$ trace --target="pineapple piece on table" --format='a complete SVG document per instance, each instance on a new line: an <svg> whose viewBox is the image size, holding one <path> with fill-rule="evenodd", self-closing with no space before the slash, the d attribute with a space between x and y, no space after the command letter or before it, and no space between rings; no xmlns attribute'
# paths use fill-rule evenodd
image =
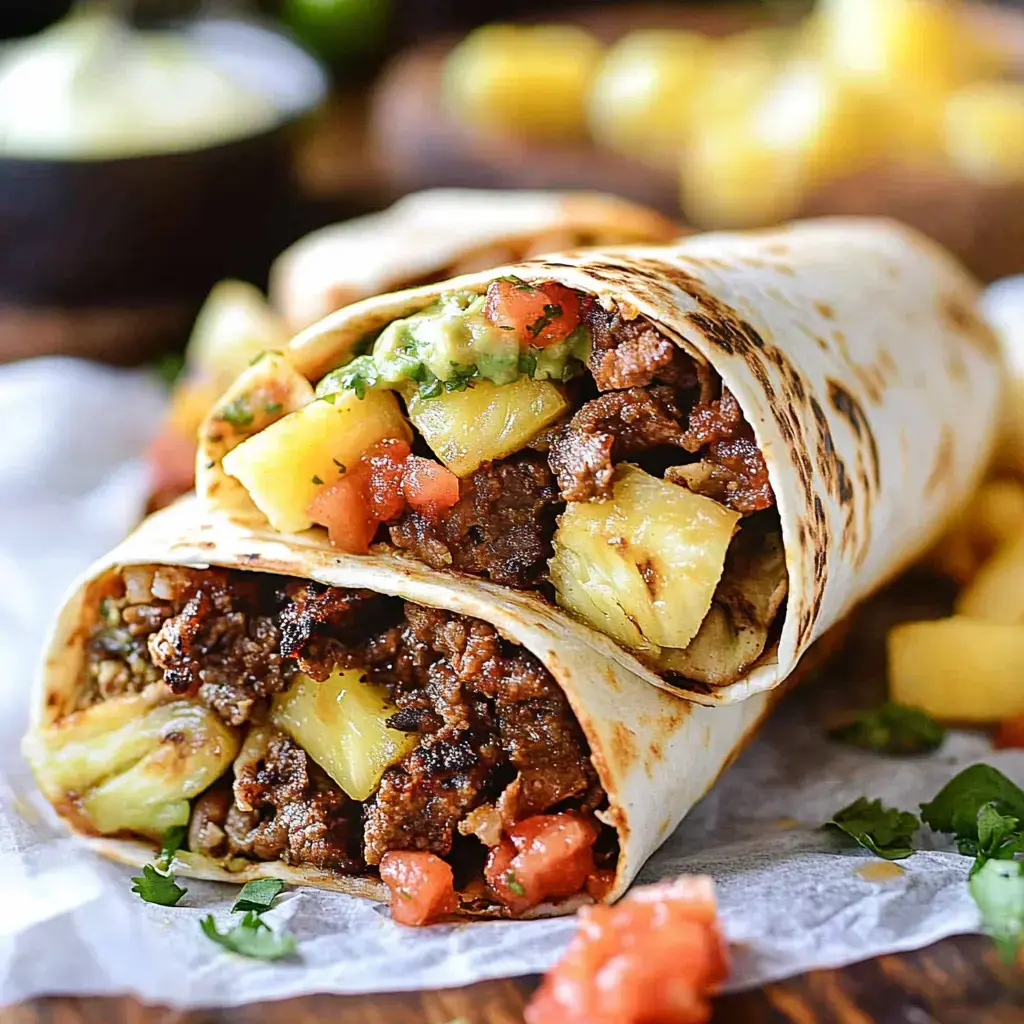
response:
<svg viewBox="0 0 1024 1024"><path fill-rule="evenodd" d="M231 450L222 460L224 471L241 482L255 505L266 517L274 529L283 532L296 532L311 528L312 522L307 510L312 500L324 485L333 482L378 441L391 438L411 442L411 431L394 394L384 390L371 390L361 399L353 392L341 392L313 402L277 421Z"/></svg>
<svg viewBox="0 0 1024 1024"><path fill-rule="evenodd" d="M563 513L554 538L555 554L548 565L558 604L626 646L641 651L686 647L701 627L722 574L726 555L740 516L715 501L654 477L629 464L618 467L613 485L613 498L603 502L571 502Z"/></svg>
<svg viewBox="0 0 1024 1024"><path fill-rule="evenodd" d="M1009 624L1024 623L1024 530L1014 540L1001 547L994 556L983 564L970 584L958 596L956 603L956 613L969 618L992 622ZM1024 679L1020 683L1024 690Z"/></svg>
<svg viewBox="0 0 1024 1024"><path fill-rule="evenodd" d="M79 811L101 835L129 831L159 839L172 826L188 824L191 799L213 784L227 769L239 749L239 732L223 724L212 711L192 702L180 700L154 706L148 698L141 695L107 701L71 715L52 726L31 733L25 742L25 753L45 794L58 805L74 800Z"/></svg>
<svg viewBox="0 0 1024 1024"><path fill-rule="evenodd" d="M387 727L387 719L398 710L384 687L370 683L361 670L334 669L327 681L317 682L300 673L286 692L275 696L271 713L271 722L286 733L354 800L365 801L375 792L385 769L400 760L416 746L419 736Z"/></svg>
<svg viewBox="0 0 1024 1024"><path fill-rule="evenodd" d="M896 702L919 707L937 719L950 722L989 723L1024 713L1024 625L988 622L958 616L946 619L905 623L891 630L887 641L890 698Z"/></svg>
<svg viewBox="0 0 1024 1024"><path fill-rule="evenodd" d="M561 390L549 381L522 376L512 383L497 385L485 380L477 380L463 391L446 392L431 398L421 398L413 391L407 400L409 418L432 450L445 465L459 476L469 475L483 463L504 457L518 450L566 411L569 406Z"/></svg>

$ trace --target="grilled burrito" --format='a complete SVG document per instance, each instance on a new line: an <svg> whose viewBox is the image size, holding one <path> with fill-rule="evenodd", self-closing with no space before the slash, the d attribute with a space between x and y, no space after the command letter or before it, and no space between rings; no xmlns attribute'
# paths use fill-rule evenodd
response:
<svg viewBox="0 0 1024 1024"><path fill-rule="evenodd" d="M992 444L1000 379L998 345L977 311L978 285L945 251L910 230L885 221L829 218L763 232L695 236L671 245L578 250L358 302L328 317L249 368L214 405L201 430L196 488L205 504L291 536L325 528L336 550L352 554L391 551L404 567L410 558L452 575L537 594L590 628L593 647L656 685L709 705L740 700L780 685L810 646L858 602L926 549L974 486Z"/></svg>
<svg viewBox="0 0 1024 1024"><path fill-rule="evenodd" d="M72 829L105 855L137 866L151 859L170 829L188 828L172 869L193 877L235 882L270 876L380 899L394 888L396 917L418 923L452 911L483 916L528 916L566 912L588 900L615 899L743 744L778 696L777 690L722 709L700 708L657 689L613 659L596 656L588 632L535 594L480 580L461 579L385 554L341 554L319 533L284 539L266 526L254 529L203 509L191 497L155 514L75 585L61 610L38 681L33 720L23 747L43 791Z"/></svg>

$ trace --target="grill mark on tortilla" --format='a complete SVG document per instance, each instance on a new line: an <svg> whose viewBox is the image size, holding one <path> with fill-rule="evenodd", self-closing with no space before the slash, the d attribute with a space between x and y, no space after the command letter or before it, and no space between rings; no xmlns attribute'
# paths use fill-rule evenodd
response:
<svg viewBox="0 0 1024 1024"><path fill-rule="evenodd" d="M926 492L931 495L941 487L949 478L950 469L955 463L955 437L951 428L947 425L943 425L941 431L933 465L925 485Z"/></svg>

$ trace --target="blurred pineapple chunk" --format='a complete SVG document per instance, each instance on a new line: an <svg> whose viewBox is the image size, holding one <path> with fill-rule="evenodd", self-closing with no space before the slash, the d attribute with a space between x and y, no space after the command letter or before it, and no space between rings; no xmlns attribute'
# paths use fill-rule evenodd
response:
<svg viewBox="0 0 1024 1024"><path fill-rule="evenodd" d="M826 63L843 74L868 86L884 90L904 82L943 91L998 70L997 54L989 43L976 35L957 0L821 0L817 13L821 31L821 54Z"/></svg>
<svg viewBox="0 0 1024 1024"><path fill-rule="evenodd" d="M1013 184L1024 181L1024 82L994 81L975 84L958 91L949 97L945 112L945 144L949 159L954 167L972 179L991 185Z"/></svg>
<svg viewBox="0 0 1024 1024"><path fill-rule="evenodd" d="M633 466L621 465L616 472L610 501L570 502L561 517L554 539L555 554L548 565L558 604L626 646L651 652L663 647L684 648L700 629L722 574L726 554L740 515L710 499L649 475Z"/></svg>
<svg viewBox="0 0 1024 1024"><path fill-rule="evenodd" d="M187 700L152 706L152 701L141 695L108 701L70 715L53 726L30 733L25 742L25 753L46 796L59 806L73 801L92 827L102 835L128 831L159 839L172 826L188 824L191 799L210 786L225 772L239 749L239 735L209 710Z"/></svg>
<svg viewBox="0 0 1024 1024"><path fill-rule="evenodd" d="M992 558L985 562L969 585L958 596L955 608L957 614L974 619L1007 624L1024 623L1024 531L1020 531L1014 540L1003 545ZM1020 684L1024 689L1024 679Z"/></svg>
<svg viewBox="0 0 1024 1024"><path fill-rule="evenodd" d="M497 385L485 380L478 380L463 391L449 392L425 400L412 391L407 401L409 418L433 451L449 469L461 476L469 475L483 463L504 457L516 451L563 414L569 405L560 389L550 382L522 376L510 384Z"/></svg>
<svg viewBox="0 0 1024 1024"><path fill-rule="evenodd" d="M313 402L273 423L228 452L221 461L224 471L241 482L255 505L267 518L273 528L282 532L297 532L313 526L306 509L323 485L332 482L374 444L383 439L412 440L411 431L394 394L383 390L369 390L361 400L352 391L344 391Z"/></svg>
<svg viewBox="0 0 1024 1024"><path fill-rule="evenodd" d="M353 800L364 801L374 793L386 768L399 761L415 748L419 738L416 733L406 733L387 727L386 720L398 710L384 687L367 682L362 671L336 668L325 682L317 682L299 673L288 691L274 697L270 720L295 741Z"/></svg>
<svg viewBox="0 0 1024 1024"><path fill-rule="evenodd" d="M892 629L888 636L888 665L890 698L896 702L919 707L938 719L954 722L987 723L1024 713L1024 626L954 617L940 620L905 623Z"/></svg>
<svg viewBox="0 0 1024 1024"><path fill-rule="evenodd" d="M582 136L586 122L586 98L602 52L601 44L585 30L571 25L526 25L490 24L471 32L449 53L444 70L443 95L449 110L464 123L479 129L558 139L565 136Z"/></svg>
<svg viewBox="0 0 1024 1024"><path fill-rule="evenodd" d="M687 138L692 120L698 110L695 104L709 70L712 47L707 37L692 32L664 30L639 30L626 34L608 51L594 81L589 100L589 122L592 135L599 143L656 165L673 166Z"/></svg>
<svg viewBox="0 0 1024 1024"><path fill-rule="evenodd" d="M268 350L283 350L288 343L289 335L284 323L270 308L260 290L245 281L223 280L213 287L197 316L186 351L186 363L190 377L195 376L214 382L222 389L246 369L255 357Z"/></svg>
<svg viewBox="0 0 1024 1024"><path fill-rule="evenodd" d="M969 505L939 542L929 559L936 569L961 583L965 583L974 577L980 566L1008 541L1024 532L1024 484L1014 479L996 478L985 482L973 497Z"/></svg>

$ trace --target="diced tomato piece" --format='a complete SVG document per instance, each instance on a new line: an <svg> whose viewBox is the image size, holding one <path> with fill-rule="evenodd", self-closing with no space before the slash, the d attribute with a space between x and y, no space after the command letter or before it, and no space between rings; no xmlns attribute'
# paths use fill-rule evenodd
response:
<svg viewBox="0 0 1024 1024"><path fill-rule="evenodd" d="M459 482L457 476L440 463L416 456L411 456L405 464L404 495L410 506L420 511L435 512L452 506L459 501Z"/></svg>
<svg viewBox="0 0 1024 1024"><path fill-rule="evenodd" d="M588 878L595 870L592 848L598 834L597 827L590 821L576 814L564 812L551 815L536 815L517 823L507 831L507 838L491 850L485 868L486 880L499 899L515 913L520 913L547 900L568 897L583 890Z"/></svg>
<svg viewBox="0 0 1024 1024"><path fill-rule="evenodd" d="M586 892L596 902L602 902L614 886L615 874L614 869L598 869L587 878L585 886Z"/></svg>
<svg viewBox="0 0 1024 1024"><path fill-rule="evenodd" d="M370 507L379 520L386 521L398 518L405 511L405 498L403 492L403 480L405 472L405 465L411 450L407 443L400 439L385 439L376 443L361 459L368 467L368 484Z"/></svg>
<svg viewBox="0 0 1024 1024"><path fill-rule="evenodd" d="M485 318L496 327L514 330L532 346L545 347L564 341L579 325L580 310L579 296L571 289L556 283L547 283L531 286L524 283L506 279L492 282L487 290L484 309Z"/></svg>
<svg viewBox="0 0 1024 1024"><path fill-rule="evenodd" d="M330 541L334 546L349 554L366 554L379 526L379 521L371 509L368 488L368 474L361 464L319 491L307 508L307 513L314 522L327 527Z"/></svg>
<svg viewBox="0 0 1024 1024"><path fill-rule="evenodd" d="M993 738L995 748L1024 748L1024 716L1017 716L1012 718L1002 720L998 725Z"/></svg>
<svg viewBox="0 0 1024 1024"><path fill-rule="evenodd" d="M160 498L160 504L166 504L193 488L197 443L194 435L185 435L166 422L162 429L151 442L146 452L151 492Z"/></svg>
<svg viewBox="0 0 1024 1024"><path fill-rule="evenodd" d="M705 877L687 877L638 889L616 906L590 906L579 911L580 927L562 960L550 971L525 1011L526 1024L705 1024L712 1014L708 996L714 993L728 974L727 950L718 925L712 879Z"/></svg>
<svg viewBox="0 0 1024 1024"><path fill-rule="evenodd" d="M427 924L456 910L458 906L458 899L454 889L452 868L436 854L419 851L388 851L381 860L379 871L382 879L390 889L391 895L390 909L394 920L403 924L415 926Z"/></svg>

